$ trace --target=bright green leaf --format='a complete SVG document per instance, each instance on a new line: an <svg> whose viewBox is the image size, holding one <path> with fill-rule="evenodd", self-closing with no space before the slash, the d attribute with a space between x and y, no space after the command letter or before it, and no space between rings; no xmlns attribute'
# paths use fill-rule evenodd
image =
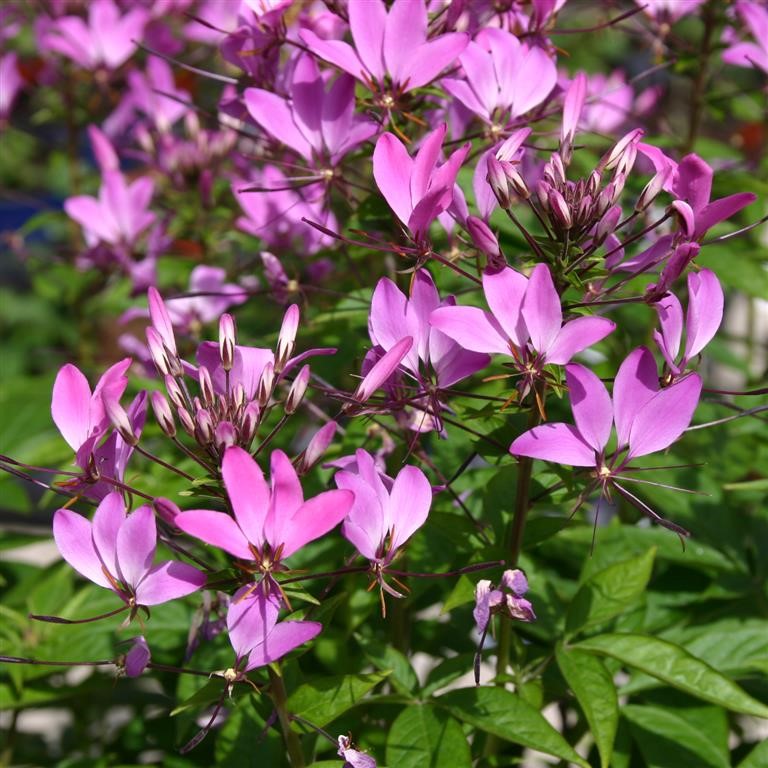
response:
<svg viewBox="0 0 768 768"><path fill-rule="evenodd" d="M768 765L768 740L766 740L754 747L744 760L738 764L737 768L764 768L764 766Z"/></svg>

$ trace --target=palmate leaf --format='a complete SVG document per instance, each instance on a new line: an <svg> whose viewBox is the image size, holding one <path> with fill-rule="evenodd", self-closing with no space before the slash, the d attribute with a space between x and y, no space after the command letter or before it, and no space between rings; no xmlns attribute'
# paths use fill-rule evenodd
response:
<svg viewBox="0 0 768 768"><path fill-rule="evenodd" d="M556 649L557 663L566 681L573 692L588 722L600 755L601 767L606 768L610 765L619 718L618 700L612 677L601 660L590 654L573 649L567 650L560 645Z"/></svg>
<svg viewBox="0 0 768 768"><path fill-rule="evenodd" d="M701 699L720 705L732 711L764 718L768 717L768 706L750 696L736 684L701 660L688 653L685 649L664 640L649 636L617 633L600 635L578 643L574 648L613 658L628 666L638 669L671 686Z"/></svg>
<svg viewBox="0 0 768 768"><path fill-rule="evenodd" d="M469 768L472 764L470 747L459 723L446 712L428 705L420 704L403 709L392 725L387 739L386 758L388 764L402 768Z"/></svg>
<svg viewBox="0 0 768 768"><path fill-rule="evenodd" d="M587 768L589 764L575 752L559 732L552 727L543 715L516 695L504 689L493 687L480 687L454 690L435 699L436 704L445 708L459 720L505 740L546 753Z"/></svg>

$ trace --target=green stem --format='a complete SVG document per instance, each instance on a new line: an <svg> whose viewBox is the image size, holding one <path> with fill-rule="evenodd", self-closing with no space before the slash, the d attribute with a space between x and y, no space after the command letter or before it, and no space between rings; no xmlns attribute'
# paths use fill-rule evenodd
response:
<svg viewBox="0 0 768 768"><path fill-rule="evenodd" d="M278 716L291 768L304 768L306 764L299 736L291 727L291 717L287 709L287 692L282 677L269 668L270 686L269 691Z"/></svg>
<svg viewBox="0 0 768 768"><path fill-rule="evenodd" d="M692 152L700 128L705 98L705 90L707 79L709 62L712 51L714 34L717 20L715 10L715 3L710 0L705 5L702 11L702 19L704 26L698 58L698 65L693 84L690 106L688 132L687 138L684 145L684 153Z"/></svg>

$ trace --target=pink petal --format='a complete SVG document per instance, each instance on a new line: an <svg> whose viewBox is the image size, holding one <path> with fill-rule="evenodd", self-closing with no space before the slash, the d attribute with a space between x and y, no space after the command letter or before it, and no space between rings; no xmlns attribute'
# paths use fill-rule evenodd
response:
<svg viewBox="0 0 768 768"><path fill-rule="evenodd" d="M557 70L554 62L538 45L528 48L524 45L521 49L521 57L519 69L516 73L517 85L512 105L512 116L523 115L545 100L554 87L557 81Z"/></svg>
<svg viewBox="0 0 768 768"><path fill-rule="evenodd" d="M596 452L601 453L608 442L613 421L613 410L610 396L604 384L592 371L579 364L566 365L566 377L571 407L579 434Z"/></svg>
<svg viewBox="0 0 768 768"><path fill-rule="evenodd" d="M154 328L160 335L165 345L173 354L177 354L177 351L173 326L170 316L161 296L155 287L148 288L148 303L151 321Z"/></svg>
<svg viewBox="0 0 768 768"><path fill-rule="evenodd" d="M280 609L280 599L272 589L266 597L264 591L268 582L261 582L258 586L248 585L240 588L232 598L227 614L227 625L230 641L239 658L243 657L255 646L264 643L270 632L274 629Z"/></svg>
<svg viewBox="0 0 768 768"><path fill-rule="evenodd" d="M688 276L688 284L689 298L686 327L687 333L685 352L685 356L688 360L696 355L712 340L722 321L724 302L724 296L722 288L715 274L706 268L697 273L691 272Z"/></svg>
<svg viewBox="0 0 768 768"><path fill-rule="evenodd" d="M90 522L82 516L67 509L58 509L54 515L53 524L53 535L58 549L65 561L84 577L103 587L112 589L112 585L105 576L102 569L102 564L92 542Z"/></svg>
<svg viewBox="0 0 768 768"><path fill-rule="evenodd" d="M322 629L322 623L309 621L286 621L277 624L267 637L265 641L255 647L250 651L245 670L248 671L280 659L294 649L317 636Z"/></svg>
<svg viewBox="0 0 768 768"><path fill-rule="evenodd" d="M385 350L389 350L401 339L409 335L409 326L406 315L407 305L407 298L389 278L381 278L377 284L372 297L369 318L369 327L372 341L380 346ZM418 357L416 351L413 347L406 357L406 365L414 372L418 367Z"/></svg>
<svg viewBox="0 0 768 768"><path fill-rule="evenodd" d="M254 120L276 140L287 145L308 160L312 160L312 147L306 137L300 132L293 119L293 115L285 100L271 92L256 88L247 88L244 94L244 101L249 113Z"/></svg>
<svg viewBox="0 0 768 768"><path fill-rule="evenodd" d="M469 42L469 37L462 33L447 33L420 46L411 52L402 71L403 82L407 82L406 92L428 84L450 65L454 64ZM402 3L409 0L401 0Z"/></svg>
<svg viewBox="0 0 768 768"><path fill-rule="evenodd" d="M410 182L412 167L412 161L404 145L391 133L385 133L378 139L373 155L373 174L378 187L392 209L403 224L407 224L413 208L411 200L410 187Z"/></svg>
<svg viewBox="0 0 768 768"><path fill-rule="evenodd" d="M381 0L369 0L365 3L353 2L348 5L348 9L350 28L358 55L372 77L378 81L383 81L385 72L383 54L384 38L387 21L387 8Z"/></svg>
<svg viewBox="0 0 768 768"><path fill-rule="evenodd" d="M575 354L598 342L610 334L616 327L614 322L605 318L597 317L580 317L569 321L561 328L545 355L545 359L547 363L562 365L570 361Z"/></svg>
<svg viewBox="0 0 768 768"><path fill-rule="evenodd" d="M466 350L460 345L437 328L432 328L430 335L430 350L429 355L431 364L436 374L438 386L443 387L449 387L470 375L487 367L491 363L488 354L477 353Z"/></svg>
<svg viewBox="0 0 768 768"><path fill-rule="evenodd" d="M101 203L94 197L82 195L69 198L64 202L64 209L68 216L79 224L85 230L94 234L98 240L110 243L116 242L120 237L110 216L105 216Z"/></svg>
<svg viewBox="0 0 768 768"><path fill-rule="evenodd" d="M174 523L182 531L203 541L215 547L222 549L235 557L249 561L253 559L253 554L248 546L248 540L235 521L225 513L201 509L185 511L176 516ZM255 541L256 546L261 546L262 536Z"/></svg>
<svg viewBox="0 0 768 768"><path fill-rule="evenodd" d="M326 534L346 517L354 502L354 494L346 490L330 490L322 493L306 501L294 514L290 520L290 524L284 530L283 545L284 543L283 557L288 557L306 544Z"/></svg>
<svg viewBox="0 0 768 768"><path fill-rule="evenodd" d="M410 298L407 304L406 313L408 321L409 334L413 336L416 349L417 356L423 360L429 359L430 326L429 321L432 312L440 306L440 298L436 287L429 272L425 267L415 273L411 281Z"/></svg>
<svg viewBox="0 0 768 768"><path fill-rule="evenodd" d="M332 157L344 149L350 148L367 139L377 131L377 127L371 122L362 121L353 125L355 99L354 95L355 85L354 79L350 76L343 74L338 77L324 99L321 117L321 129L324 143ZM359 135L352 136L356 131Z"/></svg>
<svg viewBox="0 0 768 768"><path fill-rule="evenodd" d="M276 450L271 453L270 464L270 478L271 494L268 511L264 524L264 535L274 551L280 544L284 544L292 534L292 517L304 502L303 492L297 473L287 455L281 450Z"/></svg>
<svg viewBox="0 0 768 768"><path fill-rule="evenodd" d="M510 355L510 348L507 335L492 315L478 308L472 307L457 306L438 308L430 317L430 324L454 340L465 349L476 352L485 353L497 353Z"/></svg>
<svg viewBox="0 0 768 768"><path fill-rule="evenodd" d="M482 106L478 113L489 119L491 114L499 102L500 98L499 87L492 57L489 52L475 42L470 42L460 56L461 66L465 73L466 79L477 102ZM468 103L467 105L471 110L472 108Z"/></svg>
<svg viewBox="0 0 768 768"><path fill-rule="evenodd" d="M67 364L60 369L53 386L51 408L52 418L67 443L76 452L89 436L90 432L90 420L89 413L91 398L91 391L86 378L78 368L71 364Z"/></svg>
<svg viewBox="0 0 768 768"><path fill-rule="evenodd" d="M415 50L425 42L427 33L427 12L424 0L395 0L389 11L383 38L383 53L386 69L391 76L394 83L403 85L410 73L409 64Z"/></svg>
<svg viewBox="0 0 768 768"><path fill-rule="evenodd" d="M112 576L119 578L120 574L117 556L117 548L118 534L126 519L127 510L121 494L113 491L107 494L99 504L93 517L92 534L93 543L102 562Z"/></svg>
<svg viewBox="0 0 768 768"><path fill-rule="evenodd" d="M389 503L392 539L390 547L393 552L400 548L426 521L432 501L432 488L424 473L416 467L406 466L400 471L395 480L391 491Z"/></svg>
<svg viewBox="0 0 768 768"><path fill-rule="evenodd" d="M262 546L265 536L264 528L270 504L271 495L260 467L248 452L237 446L226 449L222 464L222 477L239 527L247 539L258 547Z"/></svg>
<svg viewBox="0 0 768 768"><path fill-rule="evenodd" d="M425 137L413 160L410 181L411 200L415 207L427 193L433 172L439 158L447 127L444 122Z"/></svg>
<svg viewBox="0 0 768 768"><path fill-rule="evenodd" d="M586 75L583 71L579 71L569 85L564 99L563 116L561 128L561 143L567 140L571 141L576 132L586 97L587 79Z"/></svg>
<svg viewBox="0 0 768 768"><path fill-rule="evenodd" d="M705 206L701 211L697 213L695 227L694 238L698 239L705 234L707 230L730 217L757 199L755 194L748 192L741 192L714 201Z"/></svg>
<svg viewBox="0 0 768 768"><path fill-rule="evenodd" d="M385 524L384 511L380 500L377 494L371 486L367 484L363 478L348 471L341 471L335 475L334 480L338 488L350 491L354 494L354 502L342 527L342 533L356 548L361 555L370 560L376 559L378 551L389 529Z"/></svg>
<svg viewBox="0 0 768 768"><path fill-rule="evenodd" d="M523 275L510 267L506 267L497 273L484 273L482 278L483 288L487 302L495 319L504 331L505 335L518 347L523 347L527 339L528 335L521 310L529 280Z"/></svg>
<svg viewBox="0 0 768 768"><path fill-rule="evenodd" d="M413 338L409 336L400 340L375 363L362 380L355 391L354 398L361 403L369 399L374 392L386 382L398 367L413 345Z"/></svg>
<svg viewBox="0 0 768 768"><path fill-rule="evenodd" d="M136 589L136 602L140 605L151 606L159 604L191 594L205 585L206 577L204 573L190 565L176 561L166 561L151 568Z"/></svg>
<svg viewBox="0 0 768 768"><path fill-rule="evenodd" d="M674 294L666 294L659 302L653 305L658 314L661 328L662 353L670 367L674 367L680 348L683 326L683 311L680 302Z"/></svg>
<svg viewBox="0 0 768 768"><path fill-rule="evenodd" d="M554 286L549 268L544 264L537 264L534 268L529 279L521 310L534 349L540 353L546 354L560 331L562 323L562 313L560 299Z"/></svg>
<svg viewBox="0 0 768 768"><path fill-rule="evenodd" d="M154 558L156 547L156 524L152 508L147 504L128 515L118 531L116 547L116 556L118 571L124 583L133 587L137 586L150 569Z"/></svg>
<svg viewBox="0 0 768 768"><path fill-rule="evenodd" d="M459 100L467 109L487 120L490 120L490 114L487 108L480 100L477 95L466 81L453 78L445 78L440 81L441 87L452 97Z"/></svg>
<svg viewBox="0 0 768 768"><path fill-rule="evenodd" d="M702 381L698 374L691 373L671 386L657 392L637 413L633 421L629 438L629 449L627 460L665 449L680 437L690 424L701 393Z"/></svg>
<svg viewBox="0 0 768 768"><path fill-rule="evenodd" d="M314 150L319 153L323 151L323 143L321 131L321 118L325 97L324 82L314 58L307 54L300 54L296 60L291 85L292 109L292 118L304 140L304 146ZM284 141L283 137L278 134L277 139Z"/></svg>
<svg viewBox="0 0 768 768"><path fill-rule="evenodd" d="M509 451L512 455L525 456L580 467L592 467L596 465L595 452L581 436L575 426L562 423L549 423L534 428L520 436L510 446Z"/></svg>
<svg viewBox="0 0 768 768"><path fill-rule="evenodd" d="M645 347L639 347L632 351L622 363L615 378L613 391L614 417L617 432L619 449L628 444L631 428L637 413L659 390L659 384L656 363L651 352Z"/></svg>
<svg viewBox="0 0 768 768"><path fill-rule="evenodd" d="M321 38L316 34L308 29L303 29L298 33L304 42L315 55L336 66L348 73L357 79L363 81L362 74L366 69L354 49L347 43L337 40L326 40Z"/></svg>
<svg viewBox="0 0 768 768"><path fill-rule="evenodd" d="M696 215L709 203L711 192L713 173L712 168L701 158L695 154L689 154L681 160L677 168L677 175L673 185L674 193L688 203Z"/></svg>

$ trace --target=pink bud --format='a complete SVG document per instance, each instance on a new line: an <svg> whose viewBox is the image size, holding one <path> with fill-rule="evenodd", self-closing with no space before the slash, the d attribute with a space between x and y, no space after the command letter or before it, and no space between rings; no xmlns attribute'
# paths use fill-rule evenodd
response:
<svg viewBox="0 0 768 768"><path fill-rule="evenodd" d="M195 424L190 414L187 409L183 407L179 407L177 410L177 415L182 426L189 436L195 436Z"/></svg>
<svg viewBox="0 0 768 768"><path fill-rule="evenodd" d="M515 156L525 141L532 132L530 128L522 128L513 133L500 145L495 154L495 158L500 161L511 161L515 159Z"/></svg>
<svg viewBox="0 0 768 768"><path fill-rule="evenodd" d="M490 256L495 257L500 256L500 250L498 242L495 236L486 223L477 217L473 216L469 216L466 221L466 228L475 246L482 252Z"/></svg>
<svg viewBox="0 0 768 768"><path fill-rule="evenodd" d="M150 354L156 368L161 375L168 375L170 372L170 363L166 355L165 348L162 342L162 339L157 331L152 327L146 328L146 336Z"/></svg>
<svg viewBox="0 0 768 768"><path fill-rule="evenodd" d="M275 372L273 362L268 362L264 367L259 382L257 390L257 402L262 409L267 405L270 399L274 385L275 379Z"/></svg>
<svg viewBox="0 0 768 768"><path fill-rule="evenodd" d="M219 324L219 349L222 366L225 371L230 371L233 365L236 340L236 330L234 318L229 313L225 313L220 317Z"/></svg>
<svg viewBox="0 0 768 768"><path fill-rule="evenodd" d="M184 398L183 393L180 386L175 378L167 374L164 379L165 387L172 404L177 408L181 407L185 407L186 402Z"/></svg>
<svg viewBox="0 0 768 768"><path fill-rule="evenodd" d="M284 407L285 413L290 415L294 413L302 401L306 392L310 378L310 365L304 365L295 378L292 384L285 402Z"/></svg>
<svg viewBox="0 0 768 768"><path fill-rule="evenodd" d="M258 405L255 401L251 401L244 409L240 422L240 434L241 442L245 447L249 446L256 433L260 418L260 410Z"/></svg>
<svg viewBox="0 0 768 768"><path fill-rule="evenodd" d="M222 421L217 424L214 433L214 442L218 450L222 455L228 447L237 444L237 433L232 423L228 421Z"/></svg>
<svg viewBox="0 0 768 768"><path fill-rule="evenodd" d="M206 407L210 407L214 403L216 398L210 373L205 366L200 366L198 370L199 384L203 403Z"/></svg>
<svg viewBox="0 0 768 768"><path fill-rule="evenodd" d="M377 389L392 375L411 348L413 341L413 337L407 336L400 340L376 362L360 383L353 396L360 403L366 402Z"/></svg>
<svg viewBox="0 0 768 768"><path fill-rule="evenodd" d="M175 526L175 519L182 512L175 503L168 499L163 497L156 497L152 503L157 515L163 520L170 525Z"/></svg>
<svg viewBox="0 0 768 768"><path fill-rule="evenodd" d="M287 309L284 316L278 339L275 360L275 372L280 373L284 368L292 354L294 349L300 314L298 306L294 304Z"/></svg>
<svg viewBox="0 0 768 768"><path fill-rule="evenodd" d="M507 178L501 163L492 155L489 155L487 163L487 180L494 194L502 208L508 208L511 202L509 192Z"/></svg>
<svg viewBox="0 0 768 768"><path fill-rule="evenodd" d="M669 175L669 172L660 171L653 176L643 189L634 207L635 212L641 212L646 210L653 202L663 189Z"/></svg>
<svg viewBox="0 0 768 768"><path fill-rule="evenodd" d="M150 396L152 407L157 421L161 429L168 437L173 438L176 434L176 428L171 409L167 400L159 391L153 391Z"/></svg>
<svg viewBox="0 0 768 768"><path fill-rule="evenodd" d="M556 227L562 230L569 230L573 225L571 213L567 204L560 192L555 189L551 189L548 196L548 201L550 212L550 217Z"/></svg>
<svg viewBox="0 0 768 768"><path fill-rule="evenodd" d="M620 206L613 206L607 210L598 223L595 232L595 242L599 244L603 243L608 236L613 233L621 217L622 213Z"/></svg>
<svg viewBox="0 0 768 768"><path fill-rule="evenodd" d="M335 421L329 421L314 434L302 455L299 462L299 473L305 473L321 459L334 437L338 426Z"/></svg>
<svg viewBox="0 0 768 768"><path fill-rule="evenodd" d="M124 665L124 671L127 677L139 677L151 660L151 654L148 646L143 636L139 636L134 639L132 647L125 656Z"/></svg>
<svg viewBox="0 0 768 768"><path fill-rule="evenodd" d="M619 162L630 147L633 149L635 144L640 141L645 132L641 129L634 129L621 138L607 155L601 160L600 167L604 170L610 170L617 166Z"/></svg>
<svg viewBox="0 0 768 768"><path fill-rule="evenodd" d="M134 446L138 444L138 438L127 414L117 399L106 394L101 398L108 417L113 426L128 445Z"/></svg>
<svg viewBox="0 0 768 768"><path fill-rule="evenodd" d="M148 288L148 299L149 309L152 326L159 334L164 344L173 356L177 356L177 351L172 322L166 307L159 293L155 287Z"/></svg>
<svg viewBox="0 0 768 768"><path fill-rule="evenodd" d="M213 441L214 433L214 428L212 419L210 414L205 408L199 408L195 415L195 435L201 444L207 445Z"/></svg>

